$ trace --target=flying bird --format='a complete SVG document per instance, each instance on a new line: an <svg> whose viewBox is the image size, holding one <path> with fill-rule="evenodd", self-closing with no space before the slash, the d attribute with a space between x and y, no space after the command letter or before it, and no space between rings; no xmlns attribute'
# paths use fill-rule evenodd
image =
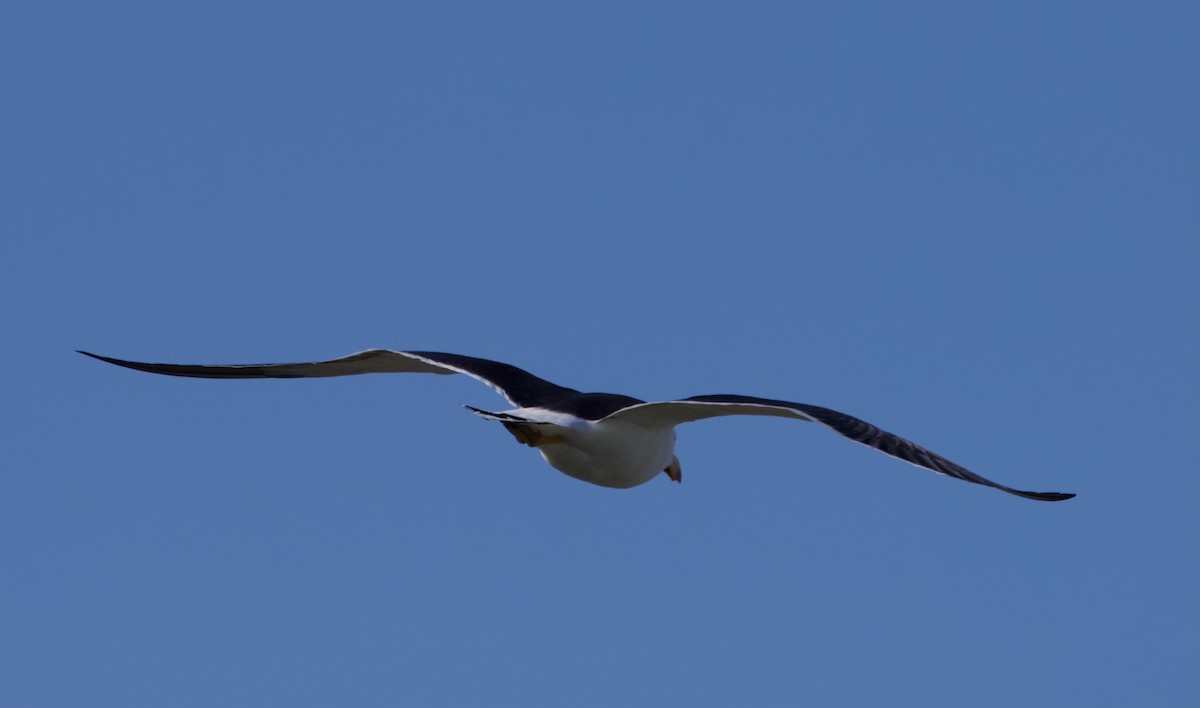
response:
<svg viewBox="0 0 1200 708"><path fill-rule="evenodd" d="M122 360L79 351L89 357L131 369L174 376L209 378L306 378L378 373L464 374L486 384L516 407L497 413L465 406L477 415L500 423L521 443L536 449L552 467L574 478L605 487L629 488L644 484L662 472L675 482L682 481L681 465L674 453L676 425L708 418L731 415L776 416L818 423L848 438L925 469L1034 500L1061 501L1076 496L1069 493L1021 491L990 481L916 444L849 415L818 406L750 396L725 394L695 396L687 399L649 402L621 394L582 392L548 382L512 365L480 358L436 352L371 349L336 359L309 363L248 365L189 365L145 363Z"/></svg>

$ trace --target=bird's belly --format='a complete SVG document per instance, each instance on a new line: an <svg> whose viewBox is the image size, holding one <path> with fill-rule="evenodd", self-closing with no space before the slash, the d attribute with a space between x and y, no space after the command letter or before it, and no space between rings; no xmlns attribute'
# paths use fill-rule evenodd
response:
<svg viewBox="0 0 1200 708"><path fill-rule="evenodd" d="M655 430L624 421L601 421L572 429L562 442L542 446L538 448L545 459L551 466L572 477L601 486L616 488L629 488L645 483L663 471L672 462L675 437L673 428Z"/></svg>

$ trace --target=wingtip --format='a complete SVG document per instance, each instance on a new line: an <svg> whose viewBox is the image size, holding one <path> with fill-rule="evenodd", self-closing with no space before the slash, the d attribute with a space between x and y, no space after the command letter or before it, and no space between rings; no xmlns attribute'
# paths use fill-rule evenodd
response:
<svg viewBox="0 0 1200 708"><path fill-rule="evenodd" d="M156 372L152 365L139 362L134 362L96 354L81 350L75 350L79 353L99 361L126 368L154 373L163 373L161 372Z"/></svg>
<svg viewBox="0 0 1200 708"><path fill-rule="evenodd" d="M119 364L123 361L92 353L84 350L75 350L78 353L97 360L109 363Z"/></svg>
<svg viewBox="0 0 1200 708"><path fill-rule="evenodd" d="M1055 502L1068 500L1073 498L1077 495L1072 493L1044 492L1018 492L1019 495L1027 498L1042 501L1048 501Z"/></svg>

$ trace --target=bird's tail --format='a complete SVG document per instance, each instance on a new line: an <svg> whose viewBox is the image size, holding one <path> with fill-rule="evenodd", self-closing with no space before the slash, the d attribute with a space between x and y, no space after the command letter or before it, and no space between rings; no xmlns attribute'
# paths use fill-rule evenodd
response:
<svg viewBox="0 0 1200 708"><path fill-rule="evenodd" d="M532 422L525 418L502 412L491 412L463 404L463 407L469 410L479 416L489 420L493 420L503 422Z"/></svg>

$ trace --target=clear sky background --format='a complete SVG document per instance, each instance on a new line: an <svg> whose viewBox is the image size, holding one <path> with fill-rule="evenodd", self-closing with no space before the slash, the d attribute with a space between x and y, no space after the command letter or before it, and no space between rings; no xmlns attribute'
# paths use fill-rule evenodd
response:
<svg viewBox="0 0 1200 708"><path fill-rule="evenodd" d="M6 3L0 13L0 285L6 374L0 380L0 705L614 705L1183 706L1200 700L1200 295L1200 9L1195 2L1004 2L762 3ZM464 377L376 376L300 381L204 381L152 376L88 361L73 349L157 362L246 363L331 358L369 347L440 350L506 360L566 386L653 398L736 392L832 406L906 436L986 476L1025 489L1078 492L1075 501L1041 504L924 472L809 425L778 419L718 419L680 428L684 480L616 492L571 480L458 403L504 408L492 391Z"/></svg>

